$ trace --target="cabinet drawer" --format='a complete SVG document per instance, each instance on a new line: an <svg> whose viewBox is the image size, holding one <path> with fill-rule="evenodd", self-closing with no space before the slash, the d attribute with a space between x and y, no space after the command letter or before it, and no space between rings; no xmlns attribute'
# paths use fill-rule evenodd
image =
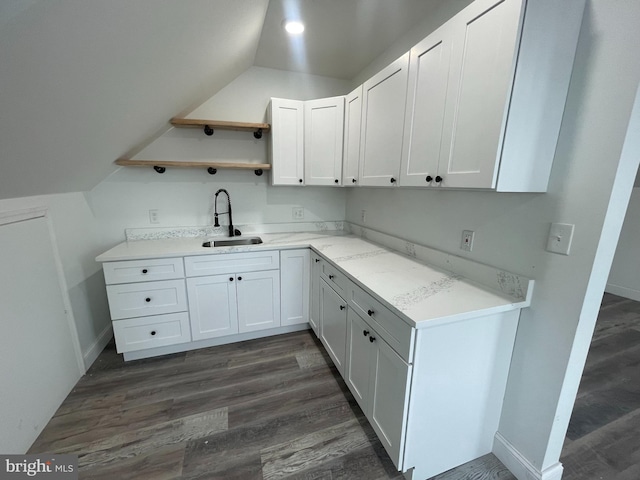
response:
<svg viewBox="0 0 640 480"><path fill-rule="evenodd" d="M151 348L183 343L191 341L188 313L171 314L129 319L113 322L113 327L118 353L122 353Z"/></svg>
<svg viewBox="0 0 640 480"><path fill-rule="evenodd" d="M187 311L187 305L184 280L170 280L166 281L111 285L107 285L107 293L112 320Z"/></svg>
<svg viewBox="0 0 640 480"><path fill-rule="evenodd" d="M321 275L323 279L337 291L341 296L346 297L347 292L349 287L351 283L343 273L342 273L336 268L324 260L321 264Z"/></svg>
<svg viewBox="0 0 640 480"><path fill-rule="evenodd" d="M408 363L412 363L415 329L410 326L381 303L363 290L352 284L348 294L348 301L351 307L370 323L380 336Z"/></svg>
<svg viewBox="0 0 640 480"><path fill-rule="evenodd" d="M127 261L109 262L103 264L103 268L106 284L128 283L176 279L184 277L184 268L182 258L169 258L165 259L158 259Z"/></svg>
<svg viewBox="0 0 640 480"><path fill-rule="evenodd" d="M197 256L185 257L185 265L186 275L190 277L212 275L230 273L239 273L253 271L270 270L279 269L279 251L262 251L258 252L253 252Z"/></svg>

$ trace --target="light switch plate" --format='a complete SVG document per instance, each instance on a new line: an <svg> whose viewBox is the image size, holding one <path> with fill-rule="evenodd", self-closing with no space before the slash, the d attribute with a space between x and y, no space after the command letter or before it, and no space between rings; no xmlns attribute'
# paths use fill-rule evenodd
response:
<svg viewBox="0 0 640 480"><path fill-rule="evenodd" d="M571 224L556 223L552 223L550 229L546 249L550 252L569 256L574 230L575 225Z"/></svg>
<svg viewBox="0 0 640 480"><path fill-rule="evenodd" d="M473 247L474 233L474 231L468 230L463 230L462 235L460 248L465 251L467 251L471 252Z"/></svg>

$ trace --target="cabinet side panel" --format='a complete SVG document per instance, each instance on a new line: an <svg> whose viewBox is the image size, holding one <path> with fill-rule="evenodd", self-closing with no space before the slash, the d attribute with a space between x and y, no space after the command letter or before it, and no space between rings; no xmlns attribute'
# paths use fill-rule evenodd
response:
<svg viewBox="0 0 640 480"><path fill-rule="evenodd" d="M546 192L564 111L586 0L544 0L527 3L517 67L497 186L497 191L530 192Z"/></svg>
<svg viewBox="0 0 640 480"><path fill-rule="evenodd" d="M425 479L491 452L500 417L513 346L520 310L513 311L427 329L418 330L406 441L405 468L415 467Z"/></svg>

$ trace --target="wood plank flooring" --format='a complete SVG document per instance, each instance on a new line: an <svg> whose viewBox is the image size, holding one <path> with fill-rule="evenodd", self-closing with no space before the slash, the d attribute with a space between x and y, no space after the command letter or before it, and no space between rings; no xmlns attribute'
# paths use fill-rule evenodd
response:
<svg viewBox="0 0 640 480"><path fill-rule="evenodd" d="M275 480L279 479L336 480L402 479L317 339L308 331L126 363L110 343L84 377L80 380L28 453L69 453L79 455L80 479L190 480L203 479ZM640 478L640 439L634 437L640 425L640 304L606 294L562 457L565 468L564 480L590 479L623 480ZM512 474L491 454L433 478L433 480L515 480Z"/></svg>
<svg viewBox="0 0 640 480"><path fill-rule="evenodd" d="M616 480L640 480L640 389L640 303L605 293L569 426L561 460L564 466L563 480L582 480L593 479Z"/></svg>

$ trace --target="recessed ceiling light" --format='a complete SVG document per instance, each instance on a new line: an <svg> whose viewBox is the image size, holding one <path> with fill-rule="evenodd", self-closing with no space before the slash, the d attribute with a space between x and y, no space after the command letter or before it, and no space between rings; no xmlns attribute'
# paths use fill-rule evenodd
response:
<svg viewBox="0 0 640 480"><path fill-rule="evenodd" d="M298 21L286 21L284 27L285 29L288 33L293 35L300 34L304 31L305 27L303 23Z"/></svg>

